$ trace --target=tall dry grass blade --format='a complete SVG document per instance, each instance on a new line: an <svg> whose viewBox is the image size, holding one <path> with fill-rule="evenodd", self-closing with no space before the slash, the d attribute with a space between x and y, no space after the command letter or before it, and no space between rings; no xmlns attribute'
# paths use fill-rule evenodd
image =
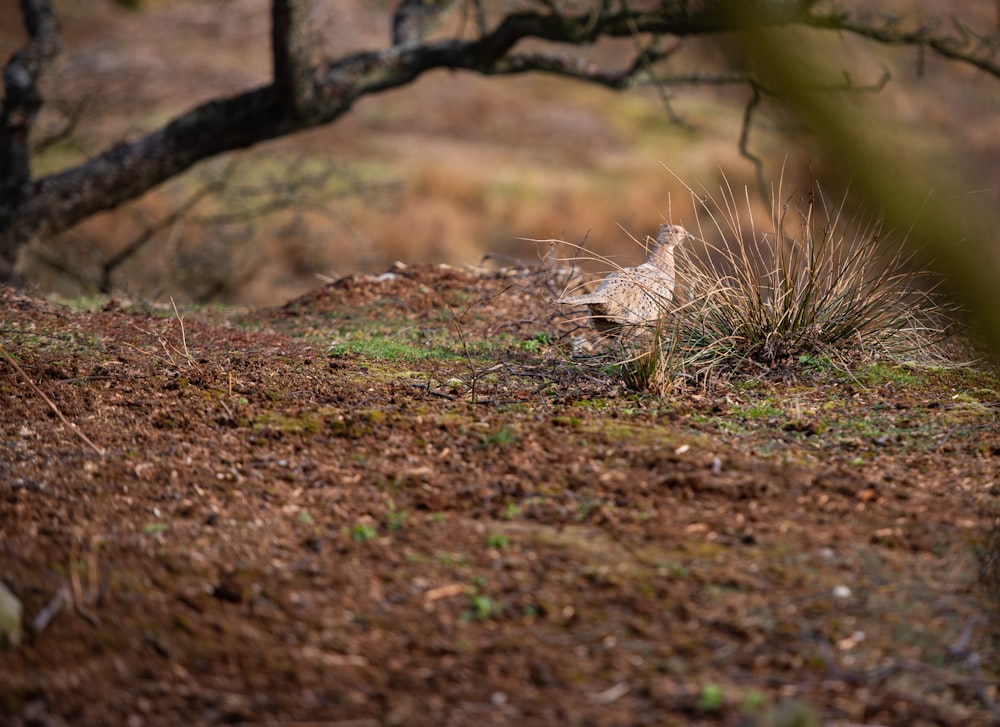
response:
<svg viewBox="0 0 1000 727"><path fill-rule="evenodd" d="M942 363L934 348L946 334L951 309L938 298L936 285L928 285L925 275L913 266L914 254L906 252L903 242L888 246L880 218L847 217L848 197L831 205L818 186L809 192L802 207L795 207L792 197L784 198L783 179L779 179L771 210L769 231L758 229L748 189L738 194L724 176L717 195L687 187L700 219L706 219L719 242L703 241L701 251L681 250L677 257L678 301L666 314L654 344L661 349L653 355L641 350L633 356L645 366L655 357L660 369L634 378L646 380L650 388L668 391L676 379L706 383L751 366L794 365L799 358L820 355L845 363L867 358Z"/></svg>

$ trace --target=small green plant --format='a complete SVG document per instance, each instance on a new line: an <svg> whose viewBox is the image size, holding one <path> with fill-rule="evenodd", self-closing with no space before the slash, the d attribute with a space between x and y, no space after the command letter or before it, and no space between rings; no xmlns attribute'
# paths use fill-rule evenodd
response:
<svg viewBox="0 0 1000 727"><path fill-rule="evenodd" d="M519 347L528 352L532 353L536 353L540 351L545 347L551 344L552 338L550 334L546 332L538 332L533 338L520 342Z"/></svg>
<svg viewBox="0 0 1000 727"><path fill-rule="evenodd" d="M452 553L442 551L435 554L436 559L442 566L447 567L463 566L467 564L467 559L465 555L460 553Z"/></svg>
<svg viewBox="0 0 1000 727"><path fill-rule="evenodd" d="M585 522L600 506L600 501L592 498L584 498L578 505L574 517L577 522Z"/></svg>
<svg viewBox="0 0 1000 727"><path fill-rule="evenodd" d="M369 523L358 523L353 526L351 532L352 539L356 542L367 542L375 539L379 536L377 530L373 524Z"/></svg>
<svg viewBox="0 0 1000 727"><path fill-rule="evenodd" d="M394 532L402 529L409 516L409 511L399 511L396 506L393 500L389 499L387 502L387 510L385 518L387 531Z"/></svg>
<svg viewBox="0 0 1000 727"><path fill-rule="evenodd" d="M511 502L506 504L501 514L501 517L506 520L514 520L521 516L522 512L520 506L515 503Z"/></svg>
<svg viewBox="0 0 1000 727"><path fill-rule="evenodd" d="M486 620L500 614L503 609L502 604L495 601L487 595L475 593L470 595L470 606L462 615L462 622Z"/></svg>
<svg viewBox="0 0 1000 727"><path fill-rule="evenodd" d="M509 545L509 539L507 535L497 533L499 534L492 534L487 537L487 546L492 549L501 550L506 549Z"/></svg>
<svg viewBox="0 0 1000 727"><path fill-rule="evenodd" d="M874 385L889 383L905 386L920 386L927 380L910 369L900 366L891 366L877 362L858 372L858 378L863 384Z"/></svg>
<svg viewBox="0 0 1000 727"><path fill-rule="evenodd" d="M820 373L832 370L835 366L829 357L815 354L804 353L799 356L798 363L800 368L804 371L814 371Z"/></svg>
<svg viewBox="0 0 1000 727"><path fill-rule="evenodd" d="M297 519L300 524L310 535L312 540L320 534L320 529L311 515L307 510L304 509L300 511Z"/></svg>
<svg viewBox="0 0 1000 727"><path fill-rule="evenodd" d="M332 357L339 357L349 354L357 354L370 359L390 361L412 361L428 359L438 359L445 360L459 358L456 352L441 346L428 346L422 341L406 342L397 336L376 334L377 335L366 335L348 340L334 342L328 346L327 353Z"/></svg>
<svg viewBox="0 0 1000 727"><path fill-rule="evenodd" d="M765 703L765 697L759 690L750 690L745 694L742 707L742 711L746 714L751 714L761 710Z"/></svg>
<svg viewBox="0 0 1000 727"><path fill-rule="evenodd" d="M703 686L698 698L697 706L700 710L708 712L720 710L724 706L725 700L724 693L722 687L714 683L710 683Z"/></svg>
<svg viewBox="0 0 1000 727"><path fill-rule="evenodd" d="M746 419L764 419L775 418L781 416L782 411L772 403L768 401L763 401L749 405L742 410L742 416Z"/></svg>
<svg viewBox="0 0 1000 727"><path fill-rule="evenodd" d="M673 561L666 561L657 564L657 571L658 575L668 576L674 578L687 578L690 574L689 569L679 562Z"/></svg>
<svg viewBox="0 0 1000 727"><path fill-rule="evenodd" d="M495 447L502 447L510 445L517 441L517 435L513 428L508 424L504 424L496 430L481 437L481 444L484 448Z"/></svg>

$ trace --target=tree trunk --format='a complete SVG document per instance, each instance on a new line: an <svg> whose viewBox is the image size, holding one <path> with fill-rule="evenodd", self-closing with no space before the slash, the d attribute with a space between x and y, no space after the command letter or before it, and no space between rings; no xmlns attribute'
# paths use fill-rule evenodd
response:
<svg viewBox="0 0 1000 727"><path fill-rule="evenodd" d="M274 82L280 93L282 105L289 114L299 119L307 118L313 108L316 90L311 61L312 41L310 37L308 21L311 0L274 0L272 11L272 43Z"/></svg>
<svg viewBox="0 0 1000 727"><path fill-rule="evenodd" d="M0 104L0 280L10 277L19 250L30 238L30 225L25 225L20 218L19 210L29 195L30 171L30 148L29 135L42 104L37 84L39 77L61 50L62 43L55 12L49 0L22 0L22 12L29 38L27 45L13 56L4 67L5 94Z"/></svg>

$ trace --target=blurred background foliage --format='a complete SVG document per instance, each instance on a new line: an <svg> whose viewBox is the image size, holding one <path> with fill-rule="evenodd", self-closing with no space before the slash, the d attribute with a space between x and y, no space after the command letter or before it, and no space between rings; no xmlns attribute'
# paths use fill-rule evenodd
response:
<svg viewBox="0 0 1000 727"><path fill-rule="evenodd" d="M540 74L497 78L436 71L401 89L364 99L339 122L201 165L124 208L99 215L56 239L36 241L23 257L23 271L41 288L68 295L115 289L143 296L274 304L318 285L318 276L384 271L393 261L475 264L487 253L503 260L536 262L541 251L522 238L559 239L598 251L627 266L643 254L628 233L640 240L664 219L695 227L699 208L683 183L712 196L724 182L750 191L749 215L769 216L769 193L783 175L784 204L801 205L818 183L836 203L844 196L869 214L886 213L886 229L921 246L961 280L960 288L1000 341L996 235L1000 165L1000 78L909 45L875 43L847 33L791 30L683 39L660 71L676 82L616 91ZM115 141L149 131L197 102L269 82L270 70L268 0L152 0L129 2L57 2L66 43L56 67L46 80L35 175L74 164ZM967 0L959 5L943 0L839 2L848 11L896 13L898 28L976 29L983 38L997 38L999 6L994 0ZM389 44L393 1L316 4L315 28L329 57ZM636 49L632 38L562 50L619 69ZM0 4L0 54L5 58L24 41L16 6ZM468 3L452 3L430 37L471 31ZM492 12L532 3L489 3ZM740 80L751 71L767 92Z"/></svg>

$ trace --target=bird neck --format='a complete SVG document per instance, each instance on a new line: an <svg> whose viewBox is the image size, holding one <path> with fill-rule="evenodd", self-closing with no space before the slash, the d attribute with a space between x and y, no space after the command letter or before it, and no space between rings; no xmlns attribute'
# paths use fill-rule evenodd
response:
<svg viewBox="0 0 1000 727"><path fill-rule="evenodd" d="M658 245L650 254L648 262L656 268L665 273L672 279L675 274L675 263L673 247L668 245Z"/></svg>

